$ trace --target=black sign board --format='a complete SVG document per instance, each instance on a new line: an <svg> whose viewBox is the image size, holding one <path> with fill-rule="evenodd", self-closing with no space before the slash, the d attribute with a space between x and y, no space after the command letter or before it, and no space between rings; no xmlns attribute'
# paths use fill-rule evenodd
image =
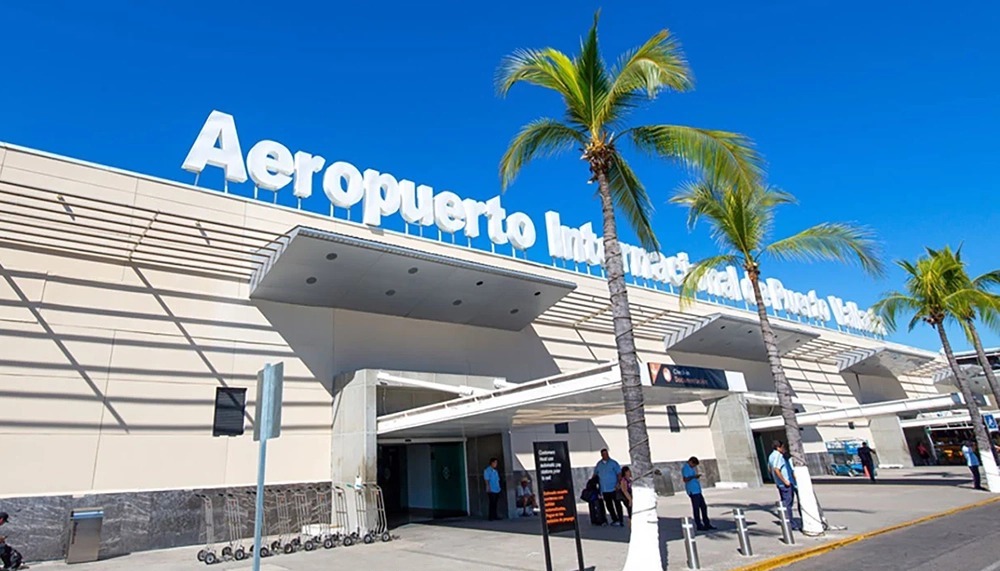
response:
<svg viewBox="0 0 1000 571"><path fill-rule="evenodd" d="M702 388L720 390L729 390L724 370L688 366L654 363L648 363L651 382L653 386L679 387L690 388Z"/></svg>
<svg viewBox="0 0 1000 571"><path fill-rule="evenodd" d="M246 394L246 388L231 388L217 387L213 428L213 436L241 436L244 432L244 421Z"/></svg>
<svg viewBox="0 0 1000 571"><path fill-rule="evenodd" d="M549 540L549 534L571 531L575 532L579 569L584 570L582 547L577 517L576 500L573 487L572 472L567 441L562 441L534 443L534 455L539 493L541 498L542 526L546 565L548 571L552 570Z"/></svg>

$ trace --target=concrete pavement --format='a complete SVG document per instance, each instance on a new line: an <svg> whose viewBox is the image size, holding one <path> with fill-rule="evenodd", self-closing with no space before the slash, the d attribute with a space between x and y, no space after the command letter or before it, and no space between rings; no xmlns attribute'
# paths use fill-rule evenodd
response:
<svg viewBox="0 0 1000 571"><path fill-rule="evenodd" d="M883 471L878 485L863 479L817 477L817 493L831 524L848 528L815 539L796 535L797 546L786 546L780 542L780 532L773 509L778 496L773 487L738 490L706 490L710 516L719 530L698 536L698 545L703 568L715 570L730 569L801 549L988 499L990 494L971 489L966 468L935 467L929 468ZM477 520L454 520L432 524L412 524L393 530L401 538L389 543L279 556L267 559L263 569L271 571L315 571L341 567L417 571L460 568L472 571L495 569L524 570L544 570L539 522L533 518L490 523ZM198 547L146 552L72 567L81 571L161 571L205 568L195 558ZM586 564L600 570L620 569L624 561L628 538L628 529L589 526L585 506L580 506ZM690 505L685 495L660 499L658 509L669 569L685 569L685 553L680 528L681 517L690 515ZM747 558L740 556L731 510L736 507L746 509L755 557ZM553 561L556 569L575 568L575 549L572 537L553 537ZM211 567L225 571L250 569L248 562L226 562ZM60 562L45 562L31 567L48 570L67 567ZM944 551L950 548L945 542L929 543L927 549ZM20 550L30 557L30 545Z"/></svg>
<svg viewBox="0 0 1000 571"><path fill-rule="evenodd" d="M941 570L988 571L1000 570L1000 505L987 505L853 544L787 567L787 571L841 571L847 569L863 569L867 571L937 571Z"/></svg>

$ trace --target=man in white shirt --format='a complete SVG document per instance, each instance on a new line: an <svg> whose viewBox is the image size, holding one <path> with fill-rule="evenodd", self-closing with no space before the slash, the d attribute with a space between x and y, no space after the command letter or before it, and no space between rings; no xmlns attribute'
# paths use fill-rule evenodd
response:
<svg viewBox="0 0 1000 571"><path fill-rule="evenodd" d="M519 485L516 490L516 497L517 507L520 508L520 515L525 516L534 516L534 509L538 507L527 477L523 477Z"/></svg>
<svg viewBox="0 0 1000 571"><path fill-rule="evenodd" d="M787 516L788 520L791 524L793 529L798 529L794 522L792 509L794 501L794 480L791 466L784 456L786 450L786 446L784 442L776 439L773 443L773 450L768 459L768 464L771 476L774 480L778 490L780 499Z"/></svg>
<svg viewBox="0 0 1000 571"><path fill-rule="evenodd" d="M970 440L962 448L962 452L968 466L973 477L974 488L978 490L983 490L981 485L980 462L973 444Z"/></svg>

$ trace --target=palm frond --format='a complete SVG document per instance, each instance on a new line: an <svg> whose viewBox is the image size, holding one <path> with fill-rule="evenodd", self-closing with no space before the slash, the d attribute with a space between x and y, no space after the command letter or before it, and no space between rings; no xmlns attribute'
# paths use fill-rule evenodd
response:
<svg viewBox="0 0 1000 571"><path fill-rule="evenodd" d="M567 114L575 124L588 125L585 112L584 96L580 89L576 68L571 58L555 48L545 48L540 50L528 49L518 50L503 59L497 71L495 80L497 93L504 98L515 84L522 82L553 90L562 96L566 105Z"/></svg>
<svg viewBox="0 0 1000 571"><path fill-rule="evenodd" d="M630 227L634 230L643 247L649 251L659 252L659 244L652 227L651 218L654 208L644 187L627 162L620 154L615 153L607 175L611 194L617 210L623 214Z"/></svg>
<svg viewBox="0 0 1000 571"><path fill-rule="evenodd" d="M593 137L597 137L604 125L598 118L598 111L603 108L606 99L608 95L610 84L605 65L598 48L598 30L599 11L594 17L593 24L587 35L581 42L581 51L574 61L575 75L582 98L582 113L586 118Z"/></svg>
<svg viewBox="0 0 1000 571"><path fill-rule="evenodd" d="M608 95L599 116L603 123L613 122L638 103L640 98L653 99L661 90L668 89L681 92L693 89L693 80L691 70L678 42L673 38L668 30L662 30L653 36L642 45L623 54L612 70L611 74L613 78Z"/></svg>
<svg viewBox="0 0 1000 571"><path fill-rule="evenodd" d="M689 307L695 303L697 293L699 284L711 270L730 265L738 266L741 262L738 256L723 254L714 256L701 260L693 265L690 270L685 276L682 282L680 290L680 302L682 310Z"/></svg>
<svg viewBox="0 0 1000 571"><path fill-rule="evenodd" d="M584 145L586 141L584 135L572 127L553 119L543 118L531 122L525 125L512 140L501 160L499 168L502 189L506 189L514 180L523 166L539 155L549 156L571 149L575 145Z"/></svg>
<svg viewBox="0 0 1000 571"><path fill-rule="evenodd" d="M762 158L753 147L751 140L746 136L729 132L674 125L650 125L631 128L623 132L637 148L654 156L678 160L703 174L706 179L716 184L753 185L759 182L762 172Z"/></svg>
<svg viewBox="0 0 1000 571"><path fill-rule="evenodd" d="M902 314L915 313L914 317L908 325L908 330L912 330L915 325L923 316L923 308L919 299L901 292L896 291L885 294L871 308L879 317L889 331L895 331L897 327L897 320Z"/></svg>
<svg viewBox="0 0 1000 571"><path fill-rule="evenodd" d="M873 233L868 229L844 223L823 223L802 231L794 235L775 242L764 248L764 253L769 254L779 259L804 261L827 260L845 262L857 262L864 270L873 275L884 275L884 265L878 253Z"/></svg>

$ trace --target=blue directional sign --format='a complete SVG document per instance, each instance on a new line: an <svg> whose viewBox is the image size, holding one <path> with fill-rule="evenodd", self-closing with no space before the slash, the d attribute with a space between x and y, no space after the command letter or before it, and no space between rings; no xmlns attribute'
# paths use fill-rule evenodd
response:
<svg viewBox="0 0 1000 571"><path fill-rule="evenodd" d="M1000 432L1000 428L994 415L992 414L983 414L983 419L988 431L993 432Z"/></svg>

